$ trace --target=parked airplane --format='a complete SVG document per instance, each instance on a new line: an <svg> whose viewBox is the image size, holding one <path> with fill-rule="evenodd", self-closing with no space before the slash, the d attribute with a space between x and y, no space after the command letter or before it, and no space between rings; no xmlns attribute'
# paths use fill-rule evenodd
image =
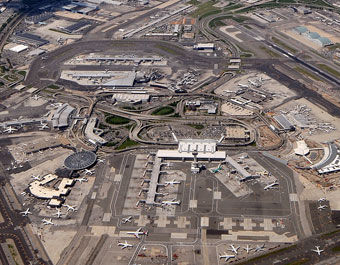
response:
<svg viewBox="0 0 340 265"><path fill-rule="evenodd" d="M81 184L83 182L87 182L89 180L86 178L76 178L75 181L79 181Z"/></svg>
<svg viewBox="0 0 340 265"><path fill-rule="evenodd" d="M254 248L249 247L249 245L248 245L244 248L242 249L246 250L247 254L249 254L249 250L250 251Z"/></svg>
<svg viewBox="0 0 340 265"><path fill-rule="evenodd" d="M321 250L320 247L321 246L316 246L315 245L316 249L312 249L310 250L319 254L317 255L321 255L321 251L322 252L325 250Z"/></svg>
<svg viewBox="0 0 340 265"><path fill-rule="evenodd" d="M264 190L272 189L276 186L280 184L276 181L264 187Z"/></svg>
<svg viewBox="0 0 340 265"><path fill-rule="evenodd" d="M260 87L262 85L251 80L248 80L248 82L252 85L256 87Z"/></svg>
<svg viewBox="0 0 340 265"><path fill-rule="evenodd" d="M21 215L24 216L28 216L28 214L32 214L29 210L29 208L28 208L24 211L19 213L23 214Z"/></svg>
<svg viewBox="0 0 340 265"><path fill-rule="evenodd" d="M165 181L165 185L168 186L169 185L173 186L175 184L180 184L181 182L180 181L176 181L174 178L172 181Z"/></svg>
<svg viewBox="0 0 340 265"><path fill-rule="evenodd" d="M324 210L323 209L327 208L327 205L321 205L317 208L320 210Z"/></svg>
<svg viewBox="0 0 340 265"><path fill-rule="evenodd" d="M37 100L42 97L40 95L39 97L36 93L34 96L31 97L35 100Z"/></svg>
<svg viewBox="0 0 340 265"><path fill-rule="evenodd" d="M7 127L2 131L4 132L11 133L18 130L18 129L15 128L11 126Z"/></svg>
<svg viewBox="0 0 340 265"><path fill-rule="evenodd" d="M133 216L128 216L130 217L124 218L122 220L123 225L124 224L128 222L131 223L132 219L131 221L132 217Z"/></svg>
<svg viewBox="0 0 340 265"><path fill-rule="evenodd" d="M124 249L129 247L133 247L133 245L127 243L127 241L125 241L125 243L118 242L118 246L121 246L121 249Z"/></svg>
<svg viewBox="0 0 340 265"><path fill-rule="evenodd" d="M94 170L91 170L85 169L85 174L88 175L93 175L94 174Z"/></svg>
<svg viewBox="0 0 340 265"><path fill-rule="evenodd" d="M31 178L34 180L41 180L41 177L40 176L36 176L32 175Z"/></svg>
<svg viewBox="0 0 340 265"><path fill-rule="evenodd" d="M173 200L169 201L163 201L162 200L161 205L165 206L168 205L180 205L181 201L180 203L180 200L171 199Z"/></svg>
<svg viewBox="0 0 340 265"><path fill-rule="evenodd" d="M238 254L238 250L240 247L241 246L236 247L232 244L229 246L232 248L228 249L236 254Z"/></svg>
<svg viewBox="0 0 340 265"><path fill-rule="evenodd" d="M249 88L249 86L244 84L240 84L239 82L238 86L242 88Z"/></svg>
<svg viewBox="0 0 340 265"><path fill-rule="evenodd" d="M318 201L318 202L322 202L327 200L327 199L323 197L322 199L321 197Z"/></svg>
<svg viewBox="0 0 340 265"><path fill-rule="evenodd" d="M258 245L256 246L255 251L256 252L260 251L264 251L265 249L265 244L264 244L260 246Z"/></svg>
<svg viewBox="0 0 340 265"><path fill-rule="evenodd" d="M226 260L224 261L227 261L231 258L235 258L235 255L228 255L228 254L224 252L224 254L223 255L219 255L219 259L223 259L222 258Z"/></svg>
<svg viewBox="0 0 340 265"><path fill-rule="evenodd" d="M141 235L148 235L148 231L143 231L141 227L137 230L135 231L129 231L125 233L130 234L131 234L135 236L136 238L140 238Z"/></svg>
<svg viewBox="0 0 340 265"><path fill-rule="evenodd" d="M49 129L47 128L49 128L47 123L41 123L39 126L39 130Z"/></svg>
<svg viewBox="0 0 340 265"><path fill-rule="evenodd" d="M53 216L57 216L57 218L59 218L63 215L60 210L59 208L57 211L57 213L53 214Z"/></svg>
<svg viewBox="0 0 340 265"><path fill-rule="evenodd" d="M66 204L62 206L69 208L67 210L68 213L71 209L73 212L76 211L75 207L77 206L71 206Z"/></svg>
<svg viewBox="0 0 340 265"><path fill-rule="evenodd" d="M211 169L212 174L213 173L218 173L221 169L222 171L222 167L219 165L217 168L213 169Z"/></svg>
<svg viewBox="0 0 340 265"><path fill-rule="evenodd" d="M43 224L46 225L54 225L54 222L53 224L51 217L49 220L44 218L45 219L42 219Z"/></svg>

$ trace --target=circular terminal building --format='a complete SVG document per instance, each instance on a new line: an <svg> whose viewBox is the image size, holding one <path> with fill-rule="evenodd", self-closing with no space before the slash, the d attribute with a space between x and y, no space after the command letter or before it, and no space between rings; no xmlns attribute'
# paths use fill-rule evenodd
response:
<svg viewBox="0 0 340 265"><path fill-rule="evenodd" d="M64 163L65 167L71 170L81 170L87 168L91 166L95 163L97 158L96 154L90 151L82 151L72 154L65 159Z"/></svg>

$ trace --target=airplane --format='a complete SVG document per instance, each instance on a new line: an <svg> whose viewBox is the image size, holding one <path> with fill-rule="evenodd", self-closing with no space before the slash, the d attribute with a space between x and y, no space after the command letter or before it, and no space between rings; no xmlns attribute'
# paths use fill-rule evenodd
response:
<svg viewBox="0 0 340 265"><path fill-rule="evenodd" d="M35 100L37 100L42 97L40 95L39 97L36 93L34 96L31 97Z"/></svg>
<svg viewBox="0 0 340 265"><path fill-rule="evenodd" d="M135 236L136 238L140 238L141 235L148 235L148 231L145 231L145 233L142 229L142 227L139 228L139 229L133 232L134 231L129 231L125 233L130 234L131 234Z"/></svg>
<svg viewBox="0 0 340 265"><path fill-rule="evenodd" d="M165 181L165 185L168 186L169 185L173 186L175 184L180 184L181 182L180 181L176 181L174 178L172 181Z"/></svg>
<svg viewBox="0 0 340 265"><path fill-rule="evenodd" d="M128 216L130 217L124 218L122 220L123 225L124 224L128 222L131 223L132 216Z"/></svg>
<svg viewBox="0 0 340 265"><path fill-rule="evenodd" d="M32 214L29 210L29 208L28 208L24 211L19 213L23 214L21 215L24 216L28 216L28 214Z"/></svg>
<svg viewBox="0 0 340 265"><path fill-rule="evenodd" d="M259 84L251 80L248 80L248 82L252 85L256 87L260 87L262 85L260 84Z"/></svg>
<svg viewBox="0 0 340 265"><path fill-rule="evenodd" d="M280 184L276 181L264 187L264 190L273 189L275 185L276 186Z"/></svg>
<svg viewBox="0 0 340 265"><path fill-rule="evenodd" d="M8 127L6 127L3 132L12 133L14 131L15 131L19 130L11 126Z"/></svg>
<svg viewBox="0 0 340 265"><path fill-rule="evenodd" d="M94 174L94 170L91 170L85 169L85 174L88 175L93 175Z"/></svg>
<svg viewBox="0 0 340 265"><path fill-rule="evenodd" d="M60 210L59 208L57 211L58 212L52 215L56 215L57 217L58 218L59 218L63 215Z"/></svg>
<svg viewBox="0 0 340 265"><path fill-rule="evenodd" d="M97 161L100 163L104 163L105 160L103 159L99 159L98 157Z"/></svg>
<svg viewBox="0 0 340 265"><path fill-rule="evenodd" d="M211 170L212 173L218 173L221 169L222 171L222 167L220 166L216 167L218 168L212 169Z"/></svg>
<svg viewBox="0 0 340 265"><path fill-rule="evenodd" d="M127 243L127 241L125 241L125 243L118 242L118 246L121 246L121 249L124 249L129 247L133 247L133 245Z"/></svg>
<svg viewBox="0 0 340 265"><path fill-rule="evenodd" d="M327 208L327 205L321 205L317 208L320 210L324 210L323 209Z"/></svg>
<svg viewBox="0 0 340 265"><path fill-rule="evenodd" d="M327 199L323 197L322 199L321 197L318 201L318 202L322 202L327 200Z"/></svg>
<svg viewBox="0 0 340 265"><path fill-rule="evenodd" d="M248 245L244 248L242 249L246 250L247 254L250 252L248 251L250 251L254 248L249 247L249 245Z"/></svg>
<svg viewBox="0 0 340 265"><path fill-rule="evenodd" d="M87 182L89 180L86 178L76 178L75 181L79 181L81 184L83 182Z"/></svg>
<svg viewBox="0 0 340 265"><path fill-rule="evenodd" d="M54 222L53 224L51 217L49 220L44 218L45 219L42 219L43 224L46 225L54 225Z"/></svg>
<svg viewBox="0 0 340 265"><path fill-rule="evenodd" d="M39 131L40 130L48 129L49 128L47 123L41 123L39 127Z"/></svg>
<svg viewBox="0 0 340 265"><path fill-rule="evenodd" d="M266 244L264 244L260 246L258 245L256 246L255 251L256 252L260 251L264 251L265 245Z"/></svg>
<svg viewBox="0 0 340 265"><path fill-rule="evenodd" d="M147 249L144 245L142 249L144 251Z"/></svg>
<svg viewBox="0 0 340 265"><path fill-rule="evenodd" d="M244 88L249 88L249 86L247 85L242 84L238 84L239 87Z"/></svg>
<svg viewBox="0 0 340 265"><path fill-rule="evenodd" d="M316 249L312 249L310 250L319 254L317 255L320 255L322 251L323 252L325 250L321 250L320 247L321 246L316 246L315 245Z"/></svg>
<svg viewBox="0 0 340 265"><path fill-rule="evenodd" d="M231 258L235 258L235 255L228 255L228 254L224 252L224 254L223 255L219 255L219 259L220 259L224 258L225 260L226 261L227 261Z"/></svg>
<svg viewBox="0 0 340 265"><path fill-rule="evenodd" d="M173 200L169 201L163 201L162 200L161 205L165 205L163 206L168 205L180 205L181 201L180 203L180 200L171 199Z"/></svg>
<svg viewBox="0 0 340 265"><path fill-rule="evenodd" d="M71 206L66 204L62 206L69 208L67 210L68 213L71 209L73 212L76 211L75 207L77 206Z"/></svg>
<svg viewBox="0 0 340 265"><path fill-rule="evenodd" d="M236 254L238 254L238 250L240 247L241 246L235 247L234 246L232 243L230 246L231 248L232 249L228 249Z"/></svg>
<svg viewBox="0 0 340 265"><path fill-rule="evenodd" d="M41 180L40 176L36 176L32 175L31 178L34 180Z"/></svg>

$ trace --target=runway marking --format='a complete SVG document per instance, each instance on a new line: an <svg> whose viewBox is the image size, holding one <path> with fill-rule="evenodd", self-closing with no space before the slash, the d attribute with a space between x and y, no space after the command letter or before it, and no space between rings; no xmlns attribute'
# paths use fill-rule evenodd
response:
<svg viewBox="0 0 340 265"><path fill-rule="evenodd" d="M157 227L165 227L172 222L166 218L168 217L165 215L160 215L158 219L154 222L157 224Z"/></svg>
<svg viewBox="0 0 340 265"><path fill-rule="evenodd" d="M176 218L178 219L174 221L174 224L176 224L178 228L186 228L188 225L189 227L191 222L189 221L187 221L187 217L185 216L180 216Z"/></svg>
<svg viewBox="0 0 340 265"><path fill-rule="evenodd" d="M225 229L232 229L233 224L232 219L233 218L224 218L224 221L219 223L221 224L220 225Z"/></svg>

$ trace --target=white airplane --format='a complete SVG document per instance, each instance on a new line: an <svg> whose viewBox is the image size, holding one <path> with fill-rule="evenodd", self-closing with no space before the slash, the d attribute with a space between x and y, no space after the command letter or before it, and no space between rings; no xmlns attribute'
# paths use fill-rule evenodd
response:
<svg viewBox="0 0 340 265"><path fill-rule="evenodd" d="M21 215L24 216L28 216L28 214L32 214L29 210L29 208L28 208L24 211L19 213L23 214Z"/></svg>
<svg viewBox="0 0 340 265"><path fill-rule="evenodd" d="M118 242L118 246L121 246L121 249L124 249L129 247L133 247L133 245L127 243L127 241L125 241L125 243Z"/></svg>
<svg viewBox="0 0 340 265"><path fill-rule="evenodd" d="M49 220L44 218L45 219L42 219L43 224L46 225L54 225L54 222L53 224L51 217Z"/></svg>
<svg viewBox="0 0 340 265"><path fill-rule="evenodd" d="M174 178L172 181L165 181L165 185L168 186L169 185L173 186L175 184L180 184L181 182L180 181L176 181Z"/></svg>
<svg viewBox="0 0 340 265"><path fill-rule="evenodd" d="M321 251L322 252L325 250L321 250L320 247L321 246L316 246L315 245L316 249L312 249L310 250L319 254L317 255L321 255Z"/></svg>
<svg viewBox="0 0 340 265"><path fill-rule="evenodd" d="M85 174L88 175L93 175L94 174L94 170L91 170L85 169Z"/></svg>
<svg viewBox="0 0 340 265"><path fill-rule="evenodd" d="M132 219L131 221L132 217L133 216L128 216L130 217L124 218L122 220L123 225L124 224L128 222L131 223Z"/></svg>
<svg viewBox="0 0 340 265"><path fill-rule="evenodd" d="M232 244L229 246L232 248L228 249L236 254L238 254L238 250L240 247L241 246L236 247Z"/></svg>
<svg viewBox="0 0 340 265"><path fill-rule="evenodd" d="M47 128L49 128L47 123L41 123L39 126L39 130L49 129Z"/></svg>
<svg viewBox="0 0 340 265"><path fill-rule="evenodd" d="M266 244L264 244L260 246L258 245L256 246L255 251L256 252L260 251L264 251L265 245Z"/></svg>
<svg viewBox="0 0 340 265"><path fill-rule="evenodd" d="M36 93L34 96L31 97L35 100L37 100L42 97L40 95L39 97Z"/></svg>
<svg viewBox="0 0 340 265"><path fill-rule="evenodd" d="M174 199L170 201L163 201L162 200L161 205L165 205L163 206L168 205L180 205L181 201L180 203L180 200L176 200Z"/></svg>
<svg viewBox="0 0 340 265"><path fill-rule="evenodd" d="M252 85L256 87L260 87L262 85L260 84L259 84L251 80L248 80L248 82Z"/></svg>
<svg viewBox="0 0 340 265"><path fill-rule="evenodd" d="M323 198L318 199L318 202L322 202L327 200L327 199L323 197Z"/></svg>
<svg viewBox="0 0 340 265"><path fill-rule="evenodd" d="M7 127L2 131L4 132L11 133L18 130L18 129L15 128L11 126Z"/></svg>
<svg viewBox="0 0 340 265"><path fill-rule="evenodd" d="M134 231L129 231L125 233L130 234L131 234L135 236L136 238L140 238L141 235L148 235L148 231L143 231L141 226L138 230Z"/></svg>
<svg viewBox="0 0 340 265"><path fill-rule="evenodd" d="M64 214L62 213L61 213L60 209L57 209L57 213L53 214L53 216L57 216L57 218L59 218Z"/></svg>
<svg viewBox="0 0 340 265"><path fill-rule="evenodd" d="M224 261L227 261L231 258L235 258L235 255L228 255L228 254L224 252L224 254L223 255L219 255L219 259L223 259L222 258L226 260Z"/></svg>
<svg viewBox="0 0 340 265"><path fill-rule="evenodd" d="M41 177L40 176L36 176L32 175L31 178L34 180L41 180Z"/></svg>
<svg viewBox="0 0 340 265"><path fill-rule="evenodd" d="M79 181L80 183L84 182L88 182L88 179L86 178L76 178L75 181Z"/></svg>
<svg viewBox="0 0 340 265"><path fill-rule="evenodd" d="M73 212L76 211L75 207L77 206L71 206L66 204L62 206L69 208L67 210L68 213L71 209Z"/></svg>
<svg viewBox="0 0 340 265"><path fill-rule="evenodd" d="M249 86L247 85L242 84L238 84L239 87L244 88L249 88Z"/></svg>
<svg viewBox="0 0 340 265"><path fill-rule="evenodd" d="M264 187L264 190L272 189L276 186L280 184L276 181Z"/></svg>
<svg viewBox="0 0 340 265"><path fill-rule="evenodd" d="M249 245L248 245L244 248L242 249L246 250L247 254L249 254L249 250L250 251L254 248L249 247Z"/></svg>
<svg viewBox="0 0 340 265"><path fill-rule="evenodd" d="M324 210L323 209L327 208L327 205L321 205L317 208L320 210Z"/></svg>
<svg viewBox="0 0 340 265"><path fill-rule="evenodd" d="M104 163L105 160L103 159L99 159L98 157L97 161L100 163Z"/></svg>

